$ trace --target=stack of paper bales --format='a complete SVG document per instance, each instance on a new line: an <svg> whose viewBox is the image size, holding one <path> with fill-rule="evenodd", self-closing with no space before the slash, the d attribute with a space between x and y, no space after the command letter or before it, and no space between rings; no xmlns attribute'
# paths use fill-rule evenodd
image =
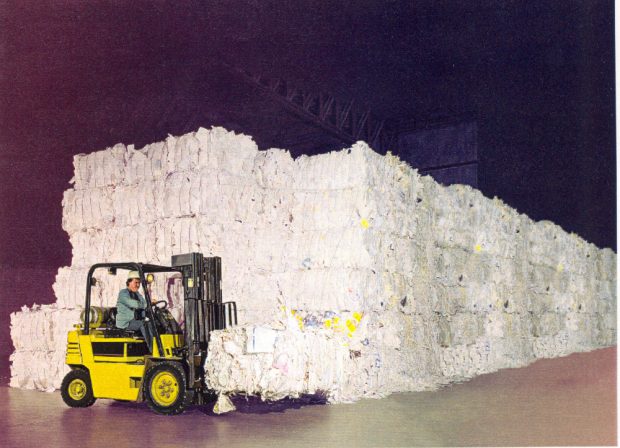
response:
<svg viewBox="0 0 620 448"><path fill-rule="evenodd" d="M75 187L65 192L63 222L73 248L72 266L60 268L54 288L58 301L53 307L21 311L12 316L13 336L17 350L13 357L11 386L45 389L58 386L64 372L65 331L69 329L84 302L86 272L94 262L140 261L167 265L172 255L194 251L223 257L223 296L238 303L240 326L212 334L206 375L211 387L222 393L256 394L270 399L319 393L334 401L348 401L400 391L424 390L507 367L524 366L538 358L559 356L616 344L616 256L611 250L598 248L548 222L536 223L502 203L466 186L443 187L391 155L381 156L361 142L346 150L293 160L287 150L258 151L252 139L220 129L202 130L137 149L121 145L75 158ZM182 296L178 277L161 278L152 288L154 295L167 300L178 317L182 316ZM94 291L93 305L113 306L125 278L103 275Z"/></svg>
<svg viewBox="0 0 620 448"><path fill-rule="evenodd" d="M9 384L13 387L51 391L60 387L60 382L69 369L64 362L67 337L67 332L75 323L79 322L80 310L76 309L61 309L56 305L36 305L29 310L25 305L20 312L11 313L11 337L16 351L10 356L12 377Z"/></svg>

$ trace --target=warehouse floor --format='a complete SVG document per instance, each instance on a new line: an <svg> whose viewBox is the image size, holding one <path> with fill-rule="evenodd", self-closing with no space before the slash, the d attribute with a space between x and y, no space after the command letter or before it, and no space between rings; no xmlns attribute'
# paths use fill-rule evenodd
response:
<svg viewBox="0 0 620 448"><path fill-rule="evenodd" d="M420 446L615 445L617 436L616 377L616 347L550 360L541 360L526 368L504 370L434 392L398 394L379 400L363 400L354 404L324 405L293 403L262 404L241 402L237 412L216 417L207 409L193 408L181 416L165 417L153 414L143 405L100 400L90 409L69 409L63 404L59 393L45 393L0 387L0 399L3 404L3 418L0 424L0 446L11 447L51 446L122 447L222 446L228 448L240 446L315 446Z"/></svg>

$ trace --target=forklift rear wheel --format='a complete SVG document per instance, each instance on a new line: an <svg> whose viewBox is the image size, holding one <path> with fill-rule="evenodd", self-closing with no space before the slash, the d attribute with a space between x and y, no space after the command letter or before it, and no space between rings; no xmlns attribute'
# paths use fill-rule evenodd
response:
<svg viewBox="0 0 620 448"><path fill-rule="evenodd" d="M89 372L82 369L77 369L69 372L63 380L61 387L61 395L65 403L71 407L88 407L95 403L96 399L93 395L93 392Z"/></svg>
<svg viewBox="0 0 620 448"><path fill-rule="evenodd" d="M187 390L186 385L186 379L184 370L180 363L167 361L162 361L150 367L147 371L145 377L145 392L146 400L150 408L158 413L168 415L174 415L182 413L190 400L190 395Z"/></svg>

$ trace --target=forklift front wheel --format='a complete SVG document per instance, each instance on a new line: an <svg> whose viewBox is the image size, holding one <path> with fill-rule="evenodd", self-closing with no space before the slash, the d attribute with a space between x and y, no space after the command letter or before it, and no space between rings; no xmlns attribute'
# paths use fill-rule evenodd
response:
<svg viewBox="0 0 620 448"><path fill-rule="evenodd" d="M183 412L189 401L189 396L186 386L185 372L181 364L177 362L163 361L151 366L147 371L145 377L145 392L146 400L150 408L158 413L168 415L175 415Z"/></svg>
<svg viewBox="0 0 620 448"><path fill-rule="evenodd" d="M82 369L77 369L69 372L63 380L61 387L61 395L65 403L71 407L88 407L95 403L96 399L93 395L92 387L89 372Z"/></svg>

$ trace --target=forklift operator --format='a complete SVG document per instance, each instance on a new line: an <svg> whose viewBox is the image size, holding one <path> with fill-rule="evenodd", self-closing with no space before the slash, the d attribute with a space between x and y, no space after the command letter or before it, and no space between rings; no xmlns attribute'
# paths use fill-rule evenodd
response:
<svg viewBox="0 0 620 448"><path fill-rule="evenodd" d="M152 353L152 347L153 335L148 320L145 315L145 309L147 306L146 300L138 291L140 287L140 277L138 271L130 271L126 283L127 288L120 290L117 301L117 309L116 324L117 328L135 331L139 330L143 336L150 352Z"/></svg>

